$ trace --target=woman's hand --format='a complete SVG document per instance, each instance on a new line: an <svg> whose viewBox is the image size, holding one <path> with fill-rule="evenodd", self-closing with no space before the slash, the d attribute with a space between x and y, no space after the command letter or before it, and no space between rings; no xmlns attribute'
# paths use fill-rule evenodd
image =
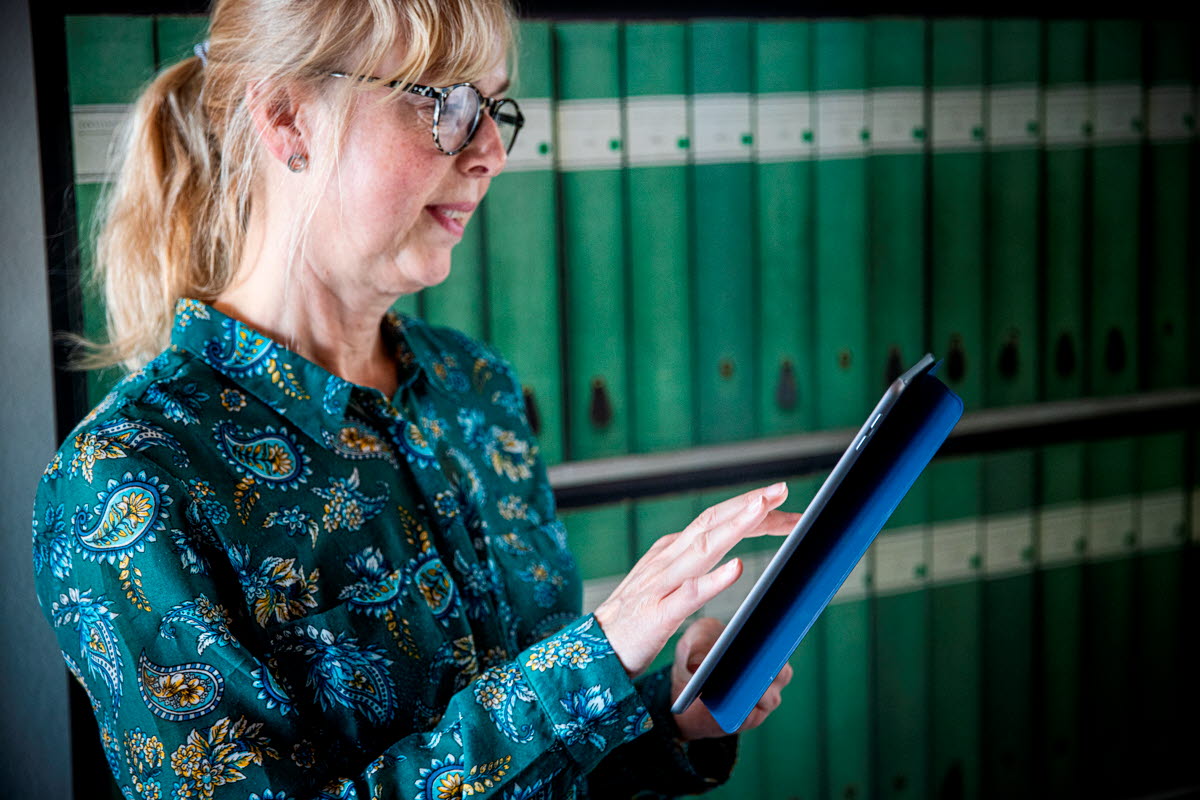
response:
<svg viewBox="0 0 1200 800"><path fill-rule="evenodd" d="M714 618L706 617L698 620L689 626L676 645L674 662L671 673L671 701L675 701L723 631L724 625ZM719 737L727 735L720 727L701 700L697 699L681 714L676 714L674 718L684 741L706 738ZM786 663L738 730L742 732L757 727L780 705L782 689L790 682L794 669Z"/></svg>
<svg viewBox="0 0 1200 800"><path fill-rule="evenodd" d="M799 514L775 511L787 496L787 485L779 483L731 499L707 509L681 532L667 535L656 541L613 592L593 613L625 669L632 677L645 670L684 621L740 577L742 566L740 559L733 559L716 569L712 568L744 537L766 535L788 535L799 519Z"/></svg>

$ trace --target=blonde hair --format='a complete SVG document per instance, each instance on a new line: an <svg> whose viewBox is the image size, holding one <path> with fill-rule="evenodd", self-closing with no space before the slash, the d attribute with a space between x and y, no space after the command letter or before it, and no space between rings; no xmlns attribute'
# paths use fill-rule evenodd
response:
<svg viewBox="0 0 1200 800"><path fill-rule="evenodd" d="M211 16L207 63L194 55L162 71L139 96L121 139L116 179L101 201L93 279L102 289L106 304L107 342L87 342L78 364L87 369L119 364L136 370L168 345L176 300L187 297L210 301L230 286L242 251L262 149L246 98L246 88L256 82L267 88L304 83L331 101L332 110L322 135L335 154L341 146L353 93L373 84L326 79L334 71L412 82L420 75L434 85L481 77L512 53L513 15L509 0L217 0ZM312 212L321 185L336 169L336 157L314 166L318 180L308 181ZM405 50L401 65L391 74L380 74L380 67L397 43ZM292 241L302 240L304 223L300 219Z"/></svg>

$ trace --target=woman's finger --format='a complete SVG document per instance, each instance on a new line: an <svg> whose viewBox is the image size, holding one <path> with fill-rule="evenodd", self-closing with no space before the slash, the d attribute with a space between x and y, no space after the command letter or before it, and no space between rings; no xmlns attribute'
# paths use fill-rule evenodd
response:
<svg viewBox="0 0 1200 800"><path fill-rule="evenodd" d="M735 518L711 530L697 535L690 543L685 541L682 533L669 551L663 550L663 556L669 563L663 574L667 588L681 583L701 571L709 570L724 557L741 539L768 535L783 536L791 532L801 515L775 511L765 513L751 505L742 517Z"/></svg>
<svg viewBox="0 0 1200 800"><path fill-rule="evenodd" d="M756 528L746 534L745 538L757 537L766 535L775 536L785 536L790 534L803 515L799 513L772 510L766 516L763 522Z"/></svg>
<svg viewBox="0 0 1200 800"><path fill-rule="evenodd" d="M787 495L787 486L785 482L780 482L766 487L759 488L728 499L706 509L691 522L684 530L685 534L691 533L712 528L725 522L734 517L758 497L766 496L769 501L777 499L781 502Z"/></svg>
<svg viewBox="0 0 1200 800"><path fill-rule="evenodd" d="M720 567L704 574L687 578L680 583L679 587L665 597L663 603L668 616L677 619L685 619L698 611L718 594L730 586L742 575L742 561L735 557Z"/></svg>
<svg viewBox="0 0 1200 800"><path fill-rule="evenodd" d="M687 627L677 643L674 655L673 672L678 681L686 682L699 666L720 636L725 626L720 621L712 617L705 617L695 621Z"/></svg>
<svg viewBox="0 0 1200 800"><path fill-rule="evenodd" d="M766 718L767 714L756 706L750 713L745 721L738 729L738 733L743 733L759 726Z"/></svg>
<svg viewBox="0 0 1200 800"><path fill-rule="evenodd" d="M679 639L676 651L677 660L686 664L690 671L695 671L692 667L693 662L700 660L705 656L719 638L724 628L723 624L714 617L703 617L690 624Z"/></svg>
<svg viewBox="0 0 1200 800"><path fill-rule="evenodd" d="M674 587L680 585L691 578L706 573L713 568L746 533L760 525L768 512L767 500L760 496L744 507L741 513L711 529L681 534L670 547L662 552L661 557L664 561L663 575L667 586Z"/></svg>
<svg viewBox="0 0 1200 800"><path fill-rule="evenodd" d="M775 710L781 704L781 695L780 691L774 688L769 688L756 704L755 708L763 711L768 714Z"/></svg>
<svg viewBox="0 0 1200 800"><path fill-rule="evenodd" d="M794 670L790 663L787 663L772 683L772 686L775 686L781 689L789 684L792 679L794 674Z"/></svg>

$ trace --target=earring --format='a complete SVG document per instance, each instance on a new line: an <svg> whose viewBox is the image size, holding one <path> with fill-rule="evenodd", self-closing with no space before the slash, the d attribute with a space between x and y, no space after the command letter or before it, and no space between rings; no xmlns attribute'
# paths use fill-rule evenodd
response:
<svg viewBox="0 0 1200 800"><path fill-rule="evenodd" d="M308 163L307 157L299 153L293 153L287 160L287 168L294 173L298 173L303 171L307 167Z"/></svg>

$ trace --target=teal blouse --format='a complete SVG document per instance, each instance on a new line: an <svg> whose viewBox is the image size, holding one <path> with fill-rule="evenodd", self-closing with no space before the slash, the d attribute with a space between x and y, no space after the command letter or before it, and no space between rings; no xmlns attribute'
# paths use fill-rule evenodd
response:
<svg viewBox="0 0 1200 800"><path fill-rule="evenodd" d="M349 383L197 300L181 300L168 350L125 379L70 435L44 473L33 515L33 555L39 599L67 664L91 700L108 763L125 797L266 800L319 798L599 797L702 792L727 776L735 752L732 739L680 745L671 715L665 672L631 682L593 616L580 616L581 586L511 366L486 346L455 331L392 315L383 324L402 378L395 397Z"/></svg>

